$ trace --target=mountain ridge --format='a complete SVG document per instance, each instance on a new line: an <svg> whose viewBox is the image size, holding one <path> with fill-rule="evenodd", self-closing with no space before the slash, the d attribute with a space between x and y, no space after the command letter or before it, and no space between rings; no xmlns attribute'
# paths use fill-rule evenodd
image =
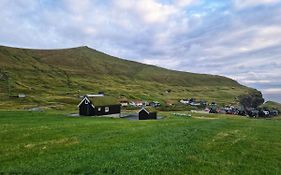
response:
<svg viewBox="0 0 281 175"><path fill-rule="evenodd" d="M10 89L14 94L21 93L27 93L31 97L30 104L39 99L39 103L60 102L60 99L65 98L65 94L70 94L67 98L73 104L79 90L79 94L91 92L104 91L109 94L119 98L152 100L153 99L159 100L163 102L166 100L176 100L180 98L193 97L200 99L212 100L221 103L237 103L237 97L244 94L254 93L259 94L260 92L255 89L249 88L240 84L236 81L229 78L217 75L199 74L189 72L177 71L124 59L112 56L88 47L84 46L72 48L56 49L25 49L0 46L0 73L6 72L10 78ZM2 81L0 88L3 92L0 95L7 96L7 85ZM49 100L40 99L41 95L44 96L50 94L57 98L49 98ZM164 93L170 88L172 92L168 94Z"/></svg>

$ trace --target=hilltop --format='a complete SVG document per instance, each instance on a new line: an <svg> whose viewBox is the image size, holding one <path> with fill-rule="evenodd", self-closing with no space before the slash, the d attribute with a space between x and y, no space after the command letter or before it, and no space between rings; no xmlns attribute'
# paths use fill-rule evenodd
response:
<svg viewBox="0 0 281 175"><path fill-rule="evenodd" d="M261 104L261 107L271 109L276 109L280 111L281 111L281 104L276 102L270 101L265 102L262 106Z"/></svg>
<svg viewBox="0 0 281 175"><path fill-rule="evenodd" d="M88 47L80 47L67 49L47 50L25 49L0 46L0 96L1 98L0 107L4 108L27 107L37 105L49 105L62 106L68 104L77 104L79 101L78 96L89 93L93 93L101 91L121 99L133 99L158 100L161 102L168 100L176 101L181 98L190 98L192 97L209 101L215 101L220 104L238 104L238 96L251 94L256 95L261 97L261 93L254 89L246 87L231 79L221 76L216 75L198 74L171 70L159 67L126 60L111 56ZM9 97L20 93L25 93L28 98L24 99L18 99Z"/></svg>

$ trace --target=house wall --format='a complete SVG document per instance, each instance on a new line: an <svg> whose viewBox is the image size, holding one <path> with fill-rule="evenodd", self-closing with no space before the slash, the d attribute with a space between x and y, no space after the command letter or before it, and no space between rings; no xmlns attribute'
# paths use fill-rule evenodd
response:
<svg viewBox="0 0 281 175"><path fill-rule="evenodd" d="M145 110L141 110L139 113L139 120L148 120L149 119L149 115Z"/></svg>
<svg viewBox="0 0 281 175"><path fill-rule="evenodd" d="M86 116L91 116L95 115L95 113L94 109L90 103L87 104L83 103L79 106L79 115Z"/></svg>
<svg viewBox="0 0 281 175"><path fill-rule="evenodd" d="M149 119L157 119L157 113L155 112L150 112L149 115Z"/></svg>
<svg viewBox="0 0 281 175"><path fill-rule="evenodd" d="M121 105L118 104L118 105L101 106L95 106L95 115L100 116L98 115L103 115L116 114L121 113ZM107 109L109 110L106 110Z"/></svg>
<svg viewBox="0 0 281 175"><path fill-rule="evenodd" d="M144 110L141 110L139 113L139 120L146 120L153 119L157 119L157 112L152 112L148 113Z"/></svg>

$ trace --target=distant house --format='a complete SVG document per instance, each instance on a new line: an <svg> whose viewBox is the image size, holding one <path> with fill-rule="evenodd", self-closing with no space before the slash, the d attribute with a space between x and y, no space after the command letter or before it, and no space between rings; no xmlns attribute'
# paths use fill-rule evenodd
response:
<svg viewBox="0 0 281 175"><path fill-rule="evenodd" d="M123 101L120 101L121 106L123 107L127 107L129 104L129 102L125 100L121 100Z"/></svg>
<svg viewBox="0 0 281 175"><path fill-rule="evenodd" d="M131 106L136 107L140 107L144 106L143 101L134 100L136 101L132 101L128 104Z"/></svg>
<svg viewBox="0 0 281 175"><path fill-rule="evenodd" d="M150 105L149 102L145 101L143 103L144 106L149 106Z"/></svg>
<svg viewBox="0 0 281 175"><path fill-rule="evenodd" d="M189 104L189 99L182 99L181 98L180 103L185 104Z"/></svg>
<svg viewBox="0 0 281 175"><path fill-rule="evenodd" d="M147 108L143 108L139 111L138 115L139 113L139 120L144 120L157 119L157 112L155 110Z"/></svg>
<svg viewBox="0 0 281 175"><path fill-rule="evenodd" d="M191 104L189 105L194 106L201 106L201 103L199 102L194 101L189 103Z"/></svg>
<svg viewBox="0 0 281 175"><path fill-rule="evenodd" d="M221 107L221 111L225 111L222 113L229 114L235 114L235 110L234 107L226 106L222 108ZM220 111L220 113L221 113L221 112Z"/></svg>
<svg viewBox="0 0 281 175"><path fill-rule="evenodd" d="M129 102L129 106L131 106L135 107L136 106L135 102L131 101Z"/></svg>
<svg viewBox="0 0 281 175"><path fill-rule="evenodd" d="M18 93L18 98L26 98L26 95L22 93L20 93L19 95Z"/></svg>
<svg viewBox="0 0 281 175"><path fill-rule="evenodd" d="M167 89L165 92L167 93L171 93L173 91L171 89Z"/></svg>
<svg viewBox="0 0 281 175"><path fill-rule="evenodd" d="M145 104L144 103L143 101L134 101L137 107L141 107Z"/></svg>
<svg viewBox="0 0 281 175"><path fill-rule="evenodd" d="M157 101L152 101L151 103L150 101L150 106L155 107L161 106L159 105L161 104Z"/></svg>
<svg viewBox="0 0 281 175"><path fill-rule="evenodd" d="M209 105L213 106L217 106L216 102L213 102Z"/></svg>
<svg viewBox="0 0 281 175"><path fill-rule="evenodd" d="M200 103L200 105L206 107L208 104L208 102L204 100L201 100Z"/></svg>
<svg viewBox="0 0 281 175"><path fill-rule="evenodd" d="M218 113L218 110L216 106L210 106L209 108L209 110L210 108L209 113Z"/></svg>
<svg viewBox="0 0 281 175"><path fill-rule="evenodd" d="M79 114L83 116L96 116L114 114L120 114L121 112L121 106L120 104L115 98L107 96L99 95L86 95L81 101L78 106L79 108Z"/></svg>

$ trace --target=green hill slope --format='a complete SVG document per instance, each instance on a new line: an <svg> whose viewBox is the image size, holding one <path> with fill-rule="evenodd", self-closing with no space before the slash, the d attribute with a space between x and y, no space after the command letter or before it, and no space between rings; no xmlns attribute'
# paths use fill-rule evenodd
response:
<svg viewBox="0 0 281 175"><path fill-rule="evenodd" d="M38 105L57 105L75 104L79 101L78 96L83 94L101 91L119 98L153 100L158 100L162 102L166 100L172 100L176 101L181 98L189 98L194 97L198 99L204 99L208 101L215 101L219 103L237 103L237 97L244 94L260 94L259 91L243 86L231 79L220 76L174 71L158 67L121 59L100 52L87 47L81 47L68 49L54 50L37 50L13 48L0 46L0 96L1 98L0 107L4 108L9 107L24 107ZM28 98L22 99L8 97L19 93L25 93ZM167 90L172 91L167 94Z"/></svg>
<svg viewBox="0 0 281 175"><path fill-rule="evenodd" d="M263 105L260 106L262 107L270 109L278 109L276 110L281 111L281 104L276 102L270 101L265 102Z"/></svg>

